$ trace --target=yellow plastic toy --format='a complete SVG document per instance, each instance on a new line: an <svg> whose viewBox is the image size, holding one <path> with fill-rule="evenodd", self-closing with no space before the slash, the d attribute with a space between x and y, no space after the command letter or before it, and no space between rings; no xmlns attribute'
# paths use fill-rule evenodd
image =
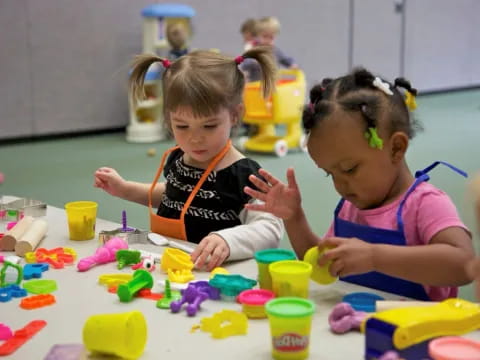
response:
<svg viewBox="0 0 480 360"><path fill-rule="evenodd" d="M212 279L216 274L220 274L227 275L231 273L223 267L215 267L210 273L210 274L209 278Z"/></svg>
<svg viewBox="0 0 480 360"><path fill-rule="evenodd" d="M245 88L244 95L245 114L243 119L244 123L258 125L258 133L252 137L241 137L237 144L240 150L247 150L261 152L274 153L280 157L285 156L290 148L300 148L304 149L304 137L300 126L303 107L305 100L306 85L304 73L298 69L281 69L279 79L276 83L276 87L271 97L267 100L263 98L260 82L255 82L247 83ZM275 124L286 124L286 134L283 136L276 135Z"/></svg>
<svg viewBox="0 0 480 360"><path fill-rule="evenodd" d="M368 338L369 334L376 337L381 333L376 329L379 322L388 324L395 328L391 337L391 340L396 349L401 350L433 338L450 335L461 335L480 328L480 306L462 299L449 299L429 307L427 312L424 306L416 307L409 307L389 310L377 313L368 318L362 325L362 331L365 331Z"/></svg>
<svg viewBox="0 0 480 360"><path fill-rule="evenodd" d="M117 285L128 283L131 279L132 281L132 274L120 273L116 273L118 274L104 274L99 276L98 281L99 285L104 285L108 287L119 286Z"/></svg>
<svg viewBox="0 0 480 360"><path fill-rule="evenodd" d="M320 267L318 264L318 259L324 252L320 252L318 246L316 246L311 248L305 253L304 257L304 261L311 264L312 268L311 279L315 281L320 284L326 285L334 282L339 278L330 275L329 268L332 262L333 261L329 261L325 266Z"/></svg>
<svg viewBox="0 0 480 360"><path fill-rule="evenodd" d="M243 313L231 310L223 310L216 313L210 318L202 318L200 327L201 331L210 332L213 338L220 339L235 335L243 335L247 334L248 322L246 315Z"/></svg>
<svg viewBox="0 0 480 360"><path fill-rule="evenodd" d="M192 270L194 266L193 262L192 262L189 254L181 250L173 248L166 248L163 253L161 260L161 269L167 273L168 269L175 270Z"/></svg>
<svg viewBox="0 0 480 360"><path fill-rule="evenodd" d="M86 348L91 352L109 355L114 355L126 359L138 359L143 353L147 340L147 323L142 313L138 311L115 314L101 314L91 316L86 322L83 329L83 342Z"/></svg>
<svg viewBox="0 0 480 360"><path fill-rule="evenodd" d="M191 270L186 269L178 270L167 269L168 278L171 282L180 283L186 283L194 279L194 276Z"/></svg>

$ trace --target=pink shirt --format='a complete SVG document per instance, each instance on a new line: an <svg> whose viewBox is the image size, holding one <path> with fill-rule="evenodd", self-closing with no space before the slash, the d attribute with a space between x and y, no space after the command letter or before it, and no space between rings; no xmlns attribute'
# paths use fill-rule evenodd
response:
<svg viewBox="0 0 480 360"><path fill-rule="evenodd" d="M407 245L424 245L429 244L432 237L441 231L449 227L460 227L470 233L467 228L460 219L455 206L447 194L427 182L423 182L409 195L403 207L402 216L404 225L404 229ZM402 195L399 199L387 205L378 208L366 210L361 210L355 207L352 203L345 201L339 215L339 218L362 225L392 230L398 230L396 216L398 208L403 197ZM445 287L425 286L426 291L432 301L440 301L452 297L456 297L458 293L457 287ZM334 235L332 224L324 237L330 237Z"/></svg>

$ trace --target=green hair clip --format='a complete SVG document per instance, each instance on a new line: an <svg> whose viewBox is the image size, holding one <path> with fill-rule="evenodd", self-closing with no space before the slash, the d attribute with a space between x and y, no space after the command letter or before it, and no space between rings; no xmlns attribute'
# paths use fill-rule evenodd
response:
<svg viewBox="0 0 480 360"><path fill-rule="evenodd" d="M376 148L381 149L383 148L383 140L378 136L377 129L372 127L369 127L367 131L365 133L365 138L368 140L369 144L372 148Z"/></svg>

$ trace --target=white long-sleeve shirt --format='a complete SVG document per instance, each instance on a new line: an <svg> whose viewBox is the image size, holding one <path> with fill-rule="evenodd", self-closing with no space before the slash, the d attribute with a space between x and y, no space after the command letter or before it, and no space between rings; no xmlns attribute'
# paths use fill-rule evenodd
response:
<svg viewBox="0 0 480 360"><path fill-rule="evenodd" d="M211 233L221 236L227 243L230 249L230 254L227 260L238 260L252 258L256 251L271 248L277 248L284 233L284 228L283 221L279 218L269 213L244 209L238 214L242 224L237 226L213 232Z"/></svg>

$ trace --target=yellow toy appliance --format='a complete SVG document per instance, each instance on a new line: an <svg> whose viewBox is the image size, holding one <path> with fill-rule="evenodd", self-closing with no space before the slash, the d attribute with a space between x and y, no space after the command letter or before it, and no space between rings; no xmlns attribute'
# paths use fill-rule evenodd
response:
<svg viewBox="0 0 480 360"><path fill-rule="evenodd" d="M273 93L268 99L264 99L260 82L251 82L246 84L244 95L245 114L243 119L244 123L255 125L259 128L257 134L251 137L241 137L238 142L238 147L242 150L270 153L274 153L278 156L285 156L290 148L303 148L304 137L300 125L305 98L306 86L304 73L299 69L282 69L279 73L279 79L277 80L275 89ZM276 135L275 124L283 124L287 127L284 136Z"/></svg>
<svg viewBox="0 0 480 360"><path fill-rule="evenodd" d="M396 351L402 359L409 360L429 359L428 349L429 341L437 337L464 334L480 328L480 305L460 299L448 299L442 302L427 308L423 306L399 308L377 313L368 318L363 326L366 336L365 360L375 360L390 349Z"/></svg>

